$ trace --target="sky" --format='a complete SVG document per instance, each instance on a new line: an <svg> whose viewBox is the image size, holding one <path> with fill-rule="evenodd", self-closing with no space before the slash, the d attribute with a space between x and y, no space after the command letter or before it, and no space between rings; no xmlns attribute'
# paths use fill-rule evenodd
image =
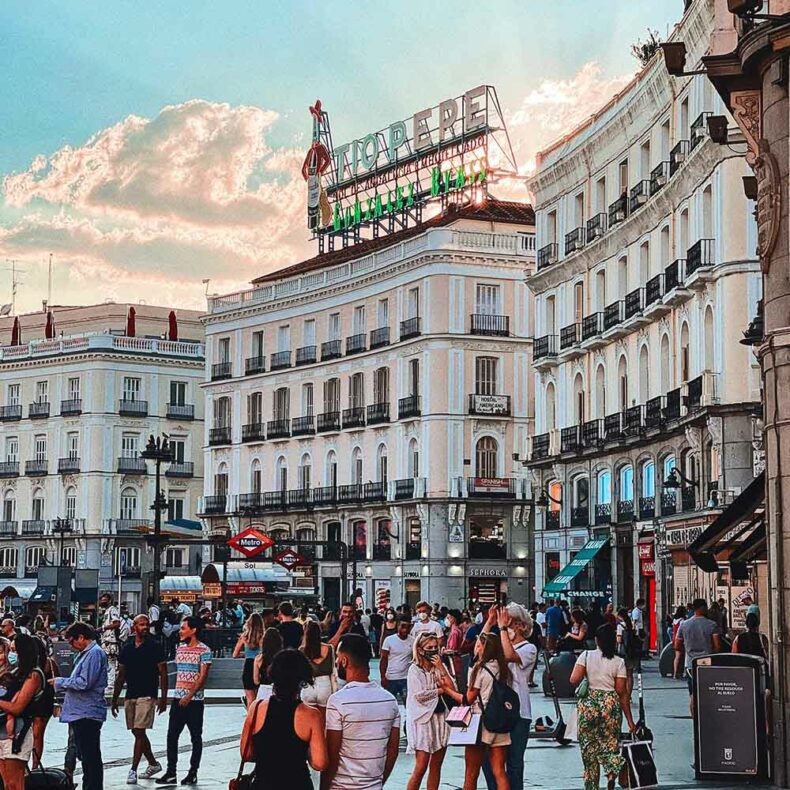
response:
<svg viewBox="0 0 790 790"><path fill-rule="evenodd" d="M336 146L481 84L496 86L521 172L528 172L536 151L583 120L626 84L638 67L629 46L653 28L664 38L682 13L683 0L496 0L484 3L461 0L351 4L263 0L113 0L4 0L1 7L0 91L0 305L11 301L11 260L19 270L16 311L39 309L47 294L47 262L52 254L52 301L56 304L85 304L115 299L203 309L205 291L224 293L245 287L252 278L315 254L316 248L305 227L306 186L299 173L311 132L308 108L318 97L329 114Z"/></svg>

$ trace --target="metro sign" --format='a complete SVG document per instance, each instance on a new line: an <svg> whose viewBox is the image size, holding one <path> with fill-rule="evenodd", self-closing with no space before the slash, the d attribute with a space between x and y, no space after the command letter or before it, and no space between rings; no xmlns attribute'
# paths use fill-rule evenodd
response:
<svg viewBox="0 0 790 790"><path fill-rule="evenodd" d="M295 568L305 563L305 558L291 549L287 549L273 557L273 561L277 563L290 572Z"/></svg>
<svg viewBox="0 0 790 790"><path fill-rule="evenodd" d="M227 543L230 547L236 549L247 557L252 557L260 553L266 549L274 545L274 541L266 535L253 528L248 528L229 539Z"/></svg>

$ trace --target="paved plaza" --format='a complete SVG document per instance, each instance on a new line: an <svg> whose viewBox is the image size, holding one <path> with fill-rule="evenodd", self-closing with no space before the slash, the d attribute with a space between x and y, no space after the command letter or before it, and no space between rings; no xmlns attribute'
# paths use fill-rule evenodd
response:
<svg viewBox="0 0 790 790"><path fill-rule="evenodd" d="M655 661L646 662L645 675L647 718L656 738L656 755L661 785L665 790L702 785L694 781L692 768L693 746L685 683L660 677ZM203 761L198 788L226 788L229 780L238 769L238 746L244 711L240 704L210 704L206 711ZM529 745L526 757L526 787L574 790L582 787L582 767L578 746L559 747L548 741L533 741ZM106 767L105 784L107 788L124 788L130 760L132 740L120 718L108 720L103 731L103 753ZM463 749L450 748L443 769L441 788L460 788L463 782L464 764ZM54 720L47 729L46 765L62 765L66 741L66 728ZM386 787L403 788L411 771L414 758L405 754L405 740L396 768ZM164 763L167 718L166 714L158 718L151 738L157 757ZM532 697L534 715L554 715L553 704L536 688ZM183 754L179 766L179 779L187 771L188 754ZM228 699L228 692L212 691L208 695ZM185 730L182 740L183 752L188 751L188 736ZM154 787L153 781L140 780L139 785ZM574 703L566 702L562 707L569 713ZM372 676L378 679L377 665ZM478 786L484 788L482 777Z"/></svg>

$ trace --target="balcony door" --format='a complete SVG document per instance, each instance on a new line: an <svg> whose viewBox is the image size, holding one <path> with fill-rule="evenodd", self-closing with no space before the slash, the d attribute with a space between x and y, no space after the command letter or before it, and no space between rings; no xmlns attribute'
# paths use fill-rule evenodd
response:
<svg viewBox="0 0 790 790"><path fill-rule="evenodd" d="M338 412L340 409L340 379L334 378L324 382L324 412L329 413Z"/></svg>
<svg viewBox="0 0 790 790"><path fill-rule="evenodd" d="M501 310L500 289L499 285L477 284L476 289L476 313L483 315L501 315Z"/></svg>
<svg viewBox="0 0 790 790"><path fill-rule="evenodd" d="M186 406L186 399L187 383L183 381L170 381L170 399L169 401L170 405L179 406Z"/></svg>
<svg viewBox="0 0 790 790"><path fill-rule="evenodd" d="M498 359L493 357L477 357L475 361L475 393L478 395L493 395L497 394L498 389L497 385Z"/></svg>
<svg viewBox="0 0 790 790"><path fill-rule="evenodd" d="M136 401L140 400L141 380L135 377L124 377L123 382L123 394L122 396L124 401Z"/></svg>

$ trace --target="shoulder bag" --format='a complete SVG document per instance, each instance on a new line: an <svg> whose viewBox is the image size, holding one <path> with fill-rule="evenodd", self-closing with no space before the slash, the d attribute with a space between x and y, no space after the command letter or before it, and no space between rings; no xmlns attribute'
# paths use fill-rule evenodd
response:
<svg viewBox="0 0 790 790"><path fill-rule="evenodd" d="M575 695L577 699L585 699L589 694L589 680L587 674L587 668L585 662L585 676L578 685L575 690ZM589 659L589 651L585 651L586 661Z"/></svg>

